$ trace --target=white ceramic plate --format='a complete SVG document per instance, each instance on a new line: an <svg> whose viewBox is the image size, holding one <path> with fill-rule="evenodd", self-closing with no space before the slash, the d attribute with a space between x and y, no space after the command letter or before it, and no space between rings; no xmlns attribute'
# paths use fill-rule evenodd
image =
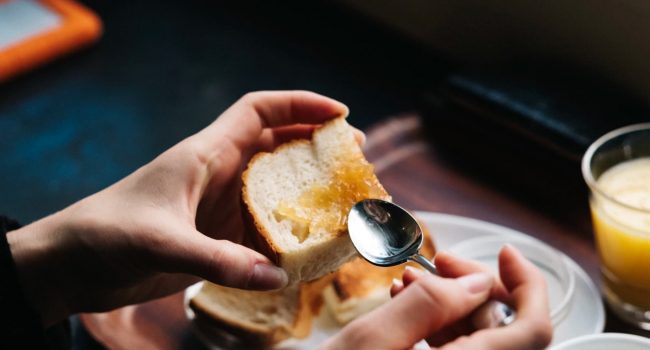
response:
<svg viewBox="0 0 650 350"><path fill-rule="evenodd" d="M561 342L584 335L599 333L603 331L605 323L605 311L599 291L583 269L571 259L567 257L568 263L576 278L575 293L572 299L572 304L568 313L562 321L555 327L552 345L560 344ZM417 216L428 226L435 238L437 249L444 250L459 242L488 235L511 235L532 240L548 247L545 243L515 230L501 226L478 220L455 216L425 212L416 212Z"/></svg>
<svg viewBox="0 0 650 350"><path fill-rule="evenodd" d="M640 336L628 334L616 333L603 333L599 334L587 335L572 339L552 348L551 350L609 350L614 349L637 350L645 350L650 349L650 339Z"/></svg>
<svg viewBox="0 0 650 350"><path fill-rule="evenodd" d="M570 269L576 276L575 293L570 310L563 320L555 327L553 345L559 344L567 340L584 335L588 335L602 332L604 328L605 318L604 308L597 288L584 271L574 261L567 257ZM510 235L533 240L538 243L547 246L543 242L517 231L505 227L474 219L444 214L425 212L416 212L417 217L427 226L432 233L438 250L446 250L455 244L468 239L490 235ZM311 349L315 348L330 336L337 332L340 328L324 308L315 322L310 337L299 341L291 340L282 343L276 348L283 349ZM190 298L198 292L199 286L195 285L188 288L186 292L186 305ZM193 319L193 314L190 309L186 307L188 317ZM213 349L219 348L206 344ZM199 333L200 338L204 339Z"/></svg>

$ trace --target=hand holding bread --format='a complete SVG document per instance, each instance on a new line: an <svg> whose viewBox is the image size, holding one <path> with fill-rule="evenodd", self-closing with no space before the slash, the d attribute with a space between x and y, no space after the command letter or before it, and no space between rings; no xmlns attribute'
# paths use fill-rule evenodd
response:
<svg viewBox="0 0 650 350"><path fill-rule="evenodd" d="M260 152L252 158L243 174L243 199L255 247L286 271L289 277L289 286L278 291L256 292L227 288L204 282L199 294L192 298L189 305L197 316L193 320L194 326L215 342L231 339L231 348L269 346L289 338L303 338L309 334L312 318L320 311L312 306L321 304L321 291L334 276L321 277L337 269L357 254L348 236L346 221L348 212L355 203L366 198L391 199L375 176L372 166L365 160L355 136L353 128L341 117L326 122L313 133L311 140L301 139L288 142L271 152ZM231 336L223 336L224 331Z"/></svg>
<svg viewBox="0 0 650 350"><path fill-rule="evenodd" d="M44 325L50 325L76 312L109 310L124 305L142 302L174 293L201 279L232 287L263 290L280 288L287 284L286 273L263 255L240 244L248 241L242 218L241 193L241 169L256 152L272 150L277 145L296 138L308 138L316 127L328 120L349 113L343 104L318 94L303 91L252 92L241 98L208 127L180 142L119 182L52 215L12 232L7 236L20 278L30 303L41 314Z"/></svg>

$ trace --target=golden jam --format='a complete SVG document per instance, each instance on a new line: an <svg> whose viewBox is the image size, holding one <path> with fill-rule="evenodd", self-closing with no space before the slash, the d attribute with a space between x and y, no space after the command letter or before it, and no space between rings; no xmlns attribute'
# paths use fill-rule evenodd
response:
<svg viewBox="0 0 650 350"><path fill-rule="evenodd" d="M362 154L341 157L332 169L334 169L329 181L325 184L318 184L301 194L295 203L280 202L275 212L277 220L285 218L292 220L292 232L302 242L313 232L321 230L328 232L343 232L346 228L346 222L348 213L351 207L360 200L370 198L381 198L387 196L375 176L373 171L374 167L365 160Z"/></svg>

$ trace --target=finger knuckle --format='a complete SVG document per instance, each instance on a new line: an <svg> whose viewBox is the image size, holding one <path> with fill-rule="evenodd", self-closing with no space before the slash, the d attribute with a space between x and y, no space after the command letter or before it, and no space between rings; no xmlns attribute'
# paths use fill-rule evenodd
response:
<svg viewBox="0 0 650 350"><path fill-rule="evenodd" d="M211 252L210 261L206 273L210 275L217 280L227 282L224 280L228 277L227 273L228 269L226 265L227 260L225 257L226 253L226 249L215 249Z"/></svg>
<svg viewBox="0 0 650 350"><path fill-rule="evenodd" d="M423 306L431 310L436 310L439 320L445 320L449 318L449 311L448 313L449 305L453 302L448 298L446 293L441 293L435 280L430 278L420 278L412 285L423 297Z"/></svg>
<svg viewBox="0 0 650 350"><path fill-rule="evenodd" d="M241 104L245 113L249 113L260 119L263 128L268 127L269 125L269 120L267 120L267 116L269 112L266 107L264 102L271 97L271 92L265 91L256 91L254 92L250 92L246 94L239 100L237 104Z"/></svg>
<svg viewBox="0 0 650 350"><path fill-rule="evenodd" d="M532 321L531 330L532 343L535 349L542 349L546 347L551 341L553 336L553 330L550 322L546 319L543 319Z"/></svg>
<svg viewBox="0 0 650 350"><path fill-rule="evenodd" d="M551 323L548 318L540 317L533 319L522 319L516 322L521 322L520 327L523 334L526 334L527 344L529 345L529 349L545 349L551 341L553 336L553 331Z"/></svg>
<svg viewBox="0 0 650 350"><path fill-rule="evenodd" d="M249 92L245 94L241 97L239 101L245 103L243 104L252 105L258 100L259 100L260 96L264 94L264 92L262 91L252 91L254 92Z"/></svg>
<svg viewBox="0 0 650 350"><path fill-rule="evenodd" d="M243 261L243 257L237 256L234 253L234 246L235 244L225 240L219 242L219 249L215 249L212 253L211 259L209 267L210 271L208 273L216 280L227 286L234 287L245 287L252 276L252 270L253 261ZM243 266L247 266L250 268L242 269ZM244 272L248 270L248 274Z"/></svg>
<svg viewBox="0 0 650 350"><path fill-rule="evenodd" d="M367 325L360 322L356 322L349 333L348 339L349 349L359 349L368 348L369 342L370 344L375 337L377 339L376 328L372 327L367 327Z"/></svg>
<svg viewBox="0 0 650 350"><path fill-rule="evenodd" d="M465 335L462 335L457 338L456 338L454 342L458 349L469 349L470 342L470 338L469 337Z"/></svg>
<svg viewBox="0 0 650 350"><path fill-rule="evenodd" d="M204 145L198 139L194 138L190 138L185 140L177 145L174 150L175 152L175 157L177 161L181 161L188 160L192 162L196 162L199 164L204 165L209 163L210 154Z"/></svg>
<svg viewBox="0 0 650 350"><path fill-rule="evenodd" d="M445 344L441 349L448 350L468 350L466 349L479 350L484 348L484 347L477 345L476 342L472 342L470 336L465 335L461 335L455 339L451 342Z"/></svg>

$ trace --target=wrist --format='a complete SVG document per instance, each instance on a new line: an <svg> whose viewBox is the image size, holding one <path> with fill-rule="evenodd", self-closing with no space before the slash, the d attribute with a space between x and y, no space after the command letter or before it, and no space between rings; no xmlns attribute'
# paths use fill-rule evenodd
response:
<svg viewBox="0 0 650 350"><path fill-rule="evenodd" d="M60 277L60 269L61 255L56 249L55 240L61 233L61 227L58 215L54 214L16 230L7 233L7 240L15 265L18 278L27 302L40 314L43 326L48 327L62 320L69 315L63 296L63 289L65 285Z"/></svg>

